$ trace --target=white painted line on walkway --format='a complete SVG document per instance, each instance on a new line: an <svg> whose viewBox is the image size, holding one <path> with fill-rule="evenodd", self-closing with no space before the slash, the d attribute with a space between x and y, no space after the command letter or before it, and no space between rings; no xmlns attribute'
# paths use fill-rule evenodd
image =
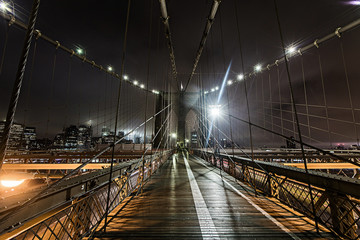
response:
<svg viewBox="0 0 360 240"><path fill-rule="evenodd" d="M276 225L282 230L292 237L292 238L297 240L301 240L302 239L298 237L282 224L270 215L264 210L252 201L252 200L242 193L227 181L223 178L217 174L217 176L221 179L229 186L239 195L244 198L244 199L256 209L259 211L266 217ZM209 169L211 169L207 166L202 162L200 162L202 165Z"/></svg>
<svg viewBox="0 0 360 240"><path fill-rule="evenodd" d="M216 230L215 226L203 197L197 183L189 164L184 154L183 153L183 157L185 164L189 180L195 206L199 223L203 239L220 239L220 238Z"/></svg>

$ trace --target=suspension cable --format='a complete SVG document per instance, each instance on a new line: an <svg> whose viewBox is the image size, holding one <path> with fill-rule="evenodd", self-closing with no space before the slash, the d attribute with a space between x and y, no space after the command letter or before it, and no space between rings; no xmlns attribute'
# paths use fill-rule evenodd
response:
<svg viewBox="0 0 360 240"><path fill-rule="evenodd" d="M332 145L332 140L330 132L330 125L329 120L328 107L326 95L324 79L323 72L323 70L321 58L319 50L317 51L318 55L318 60L320 72L321 84L322 88L323 98L325 108L325 112L326 120L328 131L328 138L330 146L331 149Z"/></svg>
<svg viewBox="0 0 360 240"><path fill-rule="evenodd" d="M7 114L6 120L0 145L0 170L1 170L5 157L7 145L9 140L11 127L13 123L17 107L19 97L21 90L24 75L27 61L32 39L40 3L40 0L34 0L30 17L25 38L21 56L18 66L16 76L12 93L8 109Z"/></svg>
<svg viewBox="0 0 360 240"><path fill-rule="evenodd" d="M345 60L345 56L344 52L343 43L344 42L340 41L340 45L342 60L344 68L344 71L346 82L348 93L349 101L352 114L352 118L353 122L357 145L359 148L359 136L358 129L356 125L356 121L355 114L352 97L348 74L347 65Z"/></svg>
<svg viewBox="0 0 360 240"><path fill-rule="evenodd" d="M72 49L65 46L59 43L59 41L54 40L45 35L39 30L35 30L36 37L44 40L54 46L72 56L76 56L78 58L83 62L89 64L94 67L101 71L111 75L121 81L125 82L131 86L135 87L135 86L132 81L128 79L124 79L123 76L116 73L114 71L112 72L108 70L101 65L97 64L94 60L89 59L82 55L77 53ZM14 25L15 25L25 30L27 30L27 25L17 19L13 20ZM152 91L148 89L142 88L138 88L143 91L147 91L150 92L148 93L157 94ZM6 15L2 17L6 18L4 19L10 20L10 16ZM0 16L2 16L1 13Z"/></svg>
<svg viewBox="0 0 360 240"><path fill-rule="evenodd" d="M247 87L246 83L246 79L244 78L243 80L244 90L246 101L246 105L248 118L248 122L250 142L251 154L251 159L254 160L254 156L253 139L252 129L251 120L250 110L249 103ZM234 6L235 12L236 24L237 28L238 38L239 47L241 62L241 66L242 74L244 74L245 69L244 64L244 60L243 51L242 47L240 30L238 13L238 9L237 0L234 0L235 8Z"/></svg>
<svg viewBox="0 0 360 240"><path fill-rule="evenodd" d="M164 0L159 0L160 4L162 19L163 20L165 37L167 40L167 44L169 51L171 65L172 69L172 73L174 78L176 81L176 85L178 90L180 90L179 82L177 76L177 72L175 58L174 49L172 41L170 28L169 21L169 17L167 12L166 1Z"/></svg>
<svg viewBox="0 0 360 240"><path fill-rule="evenodd" d="M45 135L47 139L46 142L46 147L48 144L49 131L49 127L51 112L50 114L51 110L53 101L54 91L54 82L56 66L57 54L57 50L56 48L53 60L52 72L50 84L50 95L48 100L47 115L46 126L46 130Z"/></svg>
<svg viewBox="0 0 360 240"><path fill-rule="evenodd" d="M57 181L51 184L33 197L27 201L23 203L18 207L14 210L18 210L28 206L30 204L34 202L44 195L48 193L54 188L77 173L88 164L94 160L99 158L102 154L110 150L116 145L126 138L128 136L134 132L138 130L145 125L145 124L153 119L171 106L171 104L170 104L165 107L140 124L132 129L122 137L115 142L104 148L100 150L92 157L83 162L76 168L72 170ZM0 218L0 222L2 221L6 221L7 218L11 215L12 215L12 212L9 212L9 213Z"/></svg>
<svg viewBox="0 0 360 240"><path fill-rule="evenodd" d="M311 136L310 121L309 114L309 110L308 99L306 85L305 73L304 66L304 60L302 56L301 57L301 65L302 77L304 93L305 100L305 104L306 114L308 126L308 133L310 141L310 145L312 143L311 140L312 139Z"/></svg>
<svg viewBox="0 0 360 240"><path fill-rule="evenodd" d="M253 160L251 161L254 163L254 167L256 165L260 169L271 179L275 182L276 182L279 187L283 189L282 190L291 195L294 195L280 183L277 178L272 175L257 162L258 161ZM231 155L228 154L224 148L221 148L224 150L225 154L235 165L236 167L236 164L234 160L232 160ZM244 174L243 174L246 179L253 188L254 188L255 192L255 197L257 193L255 188L253 187L256 186L252 184L251 181L250 182ZM237 146L239 150L241 150L250 160L252 159L248 157L250 156L244 152L239 146ZM299 199L296 199L295 197L295 201L302 205L302 204ZM225 136L225 137L229 139L230 138L223 133ZM253 168L253 171L255 171L255 168ZM312 189L309 189L309 193L311 190ZM211 121L209 120L207 119L207 121ZM214 155L214 152L213 153ZM254 175L255 177L255 174Z"/></svg>
<svg viewBox="0 0 360 240"><path fill-rule="evenodd" d="M130 12L131 0L128 0L128 2L125 27L124 38L122 53L121 66L120 74L121 80L119 83L117 100L116 113L115 120L114 135L112 147L111 161L109 177L108 190L107 197L106 212L105 221L105 225L107 224L107 220L108 214L110 195L112 178L113 165L114 163L115 145L121 141L116 141L116 135L117 131L119 114L120 108L121 93L122 87L122 80L124 79L123 75L124 71L125 63L126 52L127 40L128 29ZM106 232L106 226L103 231Z"/></svg>
<svg viewBox="0 0 360 240"><path fill-rule="evenodd" d="M24 118L23 125L26 126L27 115L28 109L29 111L30 101L30 96L32 83L33 77L33 72L35 63L35 59L37 50L37 40L35 40L32 57L30 70L29 79L29 85L27 90L26 101L25 99L26 104L24 112ZM0 75L1 73L1 68L0 70Z"/></svg>
<svg viewBox="0 0 360 240"><path fill-rule="evenodd" d="M5 60L6 50L7 48L8 38L10 27L10 25L7 25L6 31L5 34L5 38L4 43L3 50L1 58L0 67L0 76L2 73L3 65Z"/></svg>
<svg viewBox="0 0 360 240"><path fill-rule="evenodd" d="M213 0L213 2L206 24L199 47L197 51L192 70L187 82L183 91L185 92L186 91L188 86L192 79L193 75L194 75L199 61L202 54L203 49L206 43L207 37L211 29L211 27L215 19L215 16L221 1L219 0Z"/></svg>
<svg viewBox="0 0 360 240"><path fill-rule="evenodd" d="M149 34L148 51L147 62L148 60L147 67L147 73L146 84L146 88L148 88L149 84L150 72L150 68L151 48L152 31L153 13L153 0L150 0L150 13L149 30ZM145 159L143 158L141 170L141 173L139 174L142 174L141 179L141 185L145 184L144 183L145 171L144 173L145 167ZM144 116L145 121L147 117L148 97L148 92L146 92L145 98L144 115ZM145 122L144 128L143 145L143 149L145 153L146 145L146 137L147 125ZM142 190L142 187L139 188Z"/></svg>
<svg viewBox="0 0 360 240"><path fill-rule="evenodd" d="M226 71L225 60L225 55L223 30L222 19L221 9L219 13L220 27L220 33L222 53L223 61L223 68L224 72ZM229 124L230 138L232 149L232 153L234 156L234 148L233 133L232 124L232 120L229 116L228 121L229 119ZM229 88L226 88L227 109L230 114L230 107L229 92ZM226 82L225 84L227 84Z"/></svg>
<svg viewBox="0 0 360 240"><path fill-rule="evenodd" d="M288 61L286 58L286 51L283 36L281 24L279 14L278 8L276 0L273 0L275 11L277 22L280 38L281 42L282 50L285 60L285 64L290 92L291 96L292 104L294 110L296 122L298 134L301 150L304 163L304 166L307 176L309 176L308 173L307 160L305 155L304 146L302 139L302 137L299 120L296 107L294 94L290 73L289 68ZM312 187L310 183L310 180L308 178L308 185L310 192L311 203L315 222L316 231L319 233L318 219L317 218L315 205L314 201L314 197L312 191Z"/></svg>

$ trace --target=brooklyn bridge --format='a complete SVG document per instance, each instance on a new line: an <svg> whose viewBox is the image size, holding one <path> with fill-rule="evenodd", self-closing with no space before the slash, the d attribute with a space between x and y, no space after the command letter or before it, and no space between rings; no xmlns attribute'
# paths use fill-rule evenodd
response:
<svg viewBox="0 0 360 240"><path fill-rule="evenodd" d="M0 239L360 239L360 98L358 92L360 88L360 1L307 1L297 2L281 0L265 1L210 0L196 1L151 0L147 1L50 1L0 0L0 138Z"/></svg>

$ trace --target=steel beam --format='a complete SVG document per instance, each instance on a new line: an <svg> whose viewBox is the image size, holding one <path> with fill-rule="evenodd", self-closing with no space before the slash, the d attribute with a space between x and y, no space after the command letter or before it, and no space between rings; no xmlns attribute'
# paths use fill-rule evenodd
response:
<svg viewBox="0 0 360 240"><path fill-rule="evenodd" d="M33 163L35 164L4 164L2 169L5 170L65 170L74 169L80 166L81 164L74 163L74 164L68 163L70 164L61 164L63 163L57 164L39 164ZM110 167L110 163L90 163L85 166L81 169L91 170L96 169L102 169ZM113 164L116 165L118 164Z"/></svg>

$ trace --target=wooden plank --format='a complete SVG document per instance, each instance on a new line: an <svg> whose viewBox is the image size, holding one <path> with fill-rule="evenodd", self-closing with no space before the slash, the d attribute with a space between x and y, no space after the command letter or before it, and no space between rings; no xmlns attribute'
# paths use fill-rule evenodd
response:
<svg viewBox="0 0 360 240"><path fill-rule="evenodd" d="M108 225L106 233L96 232L96 239L157 239L161 238L174 239L190 239L213 238L207 232L200 228L199 222L204 216L198 216L183 157L168 161L152 178L145 187L143 193L132 200L119 212L122 206L118 206L110 215L115 217ZM281 204L262 197L254 197L251 188L234 183L232 176L222 173L223 180L220 176L218 170L191 157L188 161L214 225L214 230L221 238L239 239L237 238L252 239L256 238L277 239L281 238L288 239L294 239L250 203L249 198L254 203L265 210L293 234L302 239L332 239L331 235L325 228L321 228L320 235L316 234L316 230L309 220L305 219L302 215L284 208ZM246 200L224 182L226 181L247 196Z"/></svg>

